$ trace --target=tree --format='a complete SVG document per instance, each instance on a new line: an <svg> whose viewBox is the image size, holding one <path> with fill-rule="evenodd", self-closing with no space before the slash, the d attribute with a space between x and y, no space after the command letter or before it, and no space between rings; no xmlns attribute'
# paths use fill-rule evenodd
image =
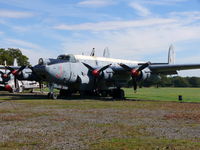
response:
<svg viewBox="0 0 200 150"><path fill-rule="evenodd" d="M193 87L200 87L200 78L196 77L187 77L186 79L188 80L189 84Z"/></svg>
<svg viewBox="0 0 200 150"><path fill-rule="evenodd" d="M180 77L176 76L178 77L173 77L173 83L175 87L190 87L191 86L187 79L186 78Z"/></svg>
<svg viewBox="0 0 200 150"><path fill-rule="evenodd" d="M1 48L0 49L0 64L4 64L4 60L5 61L7 62L7 65L13 65L14 61L15 57L16 58L19 66L25 65L29 65L30 63L28 61L28 57L22 54L21 50L20 49L10 48L6 49L8 50Z"/></svg>

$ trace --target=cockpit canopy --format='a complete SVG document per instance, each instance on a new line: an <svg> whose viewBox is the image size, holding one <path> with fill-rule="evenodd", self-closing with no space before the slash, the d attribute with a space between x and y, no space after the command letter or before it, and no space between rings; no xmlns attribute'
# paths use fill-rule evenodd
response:
<svg viewBox="0 0 200 150"><path fill-rule="evenodd" d="M65 62L69 62L76 63L77 61L74 55L70 54L67 55L63 54L64 55L59 55L57 58L57 59L67 61Z"/></svg>

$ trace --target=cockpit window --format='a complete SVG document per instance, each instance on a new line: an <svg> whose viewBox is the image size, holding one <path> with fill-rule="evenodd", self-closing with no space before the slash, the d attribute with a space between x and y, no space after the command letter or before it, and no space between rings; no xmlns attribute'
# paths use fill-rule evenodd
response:
<svg viewBox="0 0 200 150"><path fill-rule="evenodd" d="M67 62L72 62L73 63L77 62L75 56L70 54L71 55L59 55L57 59L63 60Z"/></svg>

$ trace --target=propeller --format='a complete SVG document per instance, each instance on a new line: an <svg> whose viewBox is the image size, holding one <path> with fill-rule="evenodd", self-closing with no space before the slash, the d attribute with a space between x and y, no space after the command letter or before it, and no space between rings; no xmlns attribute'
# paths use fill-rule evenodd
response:
<svg viewBox="0 0 200 150"><path fill-rule="evenodd" d="M89 70L90 71L91 71L93 76L98 77L100 76L101 72L105 70L111 66L111 64L109 64L99 69L96 69L89 65L85 63L83 63Z"/></svg>
<svg viewBox="0 0 200 150"><path fill-rule="evenodd" d="M14 83L16 89L17 86L17 77L20 73L22 70L26 68L26 66L22 66L17 70L16 70L13 68L9 66L5 66L6 70L7 69L11 71L7 74L2 75L5 77L9 77L11 73L12 75L13 73L14 79Z"/></svg>
<svg viewBox="0 0 200 150"><path fill-rule="evenodd" d="M146 68L150 65L150 62L149 62L142 64L139 68L135 69L137 68L132 69L132 68L124 64L120 63L119 65L126 70L131 73L132 80L133 86L135 93L137 90L137 85L138 87L137 82L137 78L139 78L140 77L142 72L141 71Z"/></svg>
<svg viewBox="0 0 200 150"><path fill-rule="evenodd" d="M6 70L5 72L1 71L0 70L0 75L2 79L3 84L4 83L10 80L10 74L6 74Z"/></svg>
<svg viewBox="0 0 200 150"><path fill-rule="evenodd" d="M10 70L11 71L7 74L10 75L11 73L15 76L19 75L19 74L22 70L26 68L26 66L22 66L17 70L16 70L11 67L7 66L5 68Z"/></svg>
<svg viewBox="0 0 200 150"><path fill-rule="evenodd" d="M90 65L83 62L82 63L90 70L88 71L92 71L91 72L94 77L94 87L96 87L97 79L98 78L100 77L101 73L112 65L113 64L108 64L108 65L101 67L103 68L97 69L96 69L91 66Z"/></svg>

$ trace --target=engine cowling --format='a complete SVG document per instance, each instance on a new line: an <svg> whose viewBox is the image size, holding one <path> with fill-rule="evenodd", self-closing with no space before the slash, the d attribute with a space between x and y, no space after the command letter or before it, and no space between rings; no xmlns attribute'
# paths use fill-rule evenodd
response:
<svg viewBox="0 0 200 150"><path fill-rule="evenodd" d="M139 78L136 79L140 81L141 80L142 81L150 78L151 74L149 70L142 70L140 74Z"/></svg>
<svg viewBox="0 0 200 150"><path fill-rule="evenodd" d="M107 68L107 69L103 71L103 79L108 80L112 79L114 71L110 68Z"/></svg>

